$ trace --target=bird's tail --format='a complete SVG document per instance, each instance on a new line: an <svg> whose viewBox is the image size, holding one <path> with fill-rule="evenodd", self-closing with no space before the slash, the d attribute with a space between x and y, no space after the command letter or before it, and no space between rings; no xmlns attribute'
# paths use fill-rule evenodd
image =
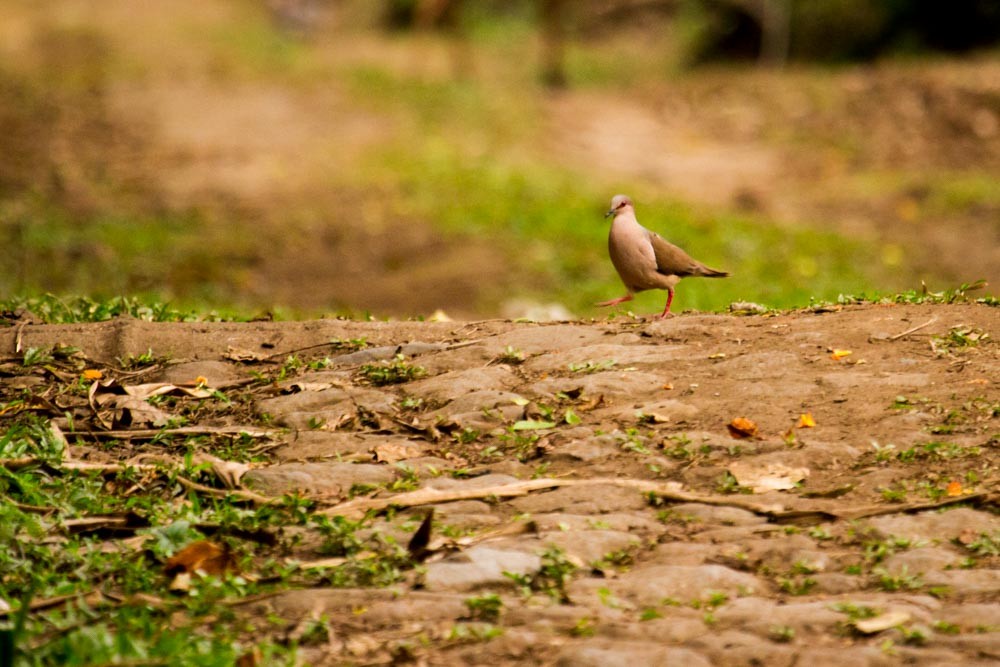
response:
<svg viewBox="0 0 1000 667"><path fill-rule="evenodd" d="M729 272L714 269L701 265L698 275L702 277L716 278L727 277L730 275Z"/></svg>

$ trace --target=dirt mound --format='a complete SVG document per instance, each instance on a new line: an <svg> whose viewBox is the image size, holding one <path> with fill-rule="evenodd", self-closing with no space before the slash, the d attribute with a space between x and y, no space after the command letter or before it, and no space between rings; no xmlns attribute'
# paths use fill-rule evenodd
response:
<svg viewBox="0 0 1000 667"><path fill-rule="evenodd" d="M683 315L665 321L401 323L343 321L157 324L127 319L88 325L16 325L0 335L6 353L53 350L48 362L26 366L8 361L2 369L6 421L27 410L47 415L68 441L64 466L170 465L192 441L212 472L196 483L177 472L186 493L266 505L291 492L308 514L256 532L210 529L243 557L241 568L252 579L277 559L292 569L259 585L273 594L237 604L237 617L258 629L245 641L296 641L309 664L379 663L407 658L421 664L854 664L877 664L898 659L914 664L992 664L1000 642L1000 520L996 519L1000 431L1000 309L976 305L866 305L763 316ZM101 376L84 395L59 388L78 381L83 368ZM109 548L137 529L119 526L106 543ZM170 488L144 482L145 493L171 493ZM134 526L163 519L131 518Z"/></svg>

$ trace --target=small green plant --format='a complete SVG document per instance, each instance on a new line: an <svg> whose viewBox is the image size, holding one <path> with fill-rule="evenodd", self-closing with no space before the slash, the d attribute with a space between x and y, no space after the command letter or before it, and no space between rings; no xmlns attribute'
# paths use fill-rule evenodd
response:
<svg viewBox="0 0 1000 667"><path fill-rule="evenodd" d="M778 582L780 589L790 595L796 596L809 594L811 590L815 587L818 582L814 579L810 577L805 577L797 576L795 577L779 577Z"/></svg>
<svg viewBox="0 0 1000 667"><path fill-rule="evenodd" d="M717 479L715 488L717 492L724 494L747 493L751 493L751 489L747 487L741 486L735 476L730 471L726 471Z"/></svg>
<svg viewBox="0 0 1000 667"><path fill-rule="evenodd" d="M880 493L885 501L893 503L901 503L906 501L908 491L904 485L901 484L895 488L889 487L881 489Z"/></svg>
<svg viewBox="0 0 1000 667"><path fill-rule="evenodd" d="M609 370L617 365L617 361L613 360L593 361L588 360L580 363L569 363L568 368L571 372L585 374L589 374Z"/></svg>
<svg viewBox="0 0 1000 667"><path fill-rule="evenodd" d="M488 622L497 622L503 609L503 602L499 595L492 593L485 593L483 595L467 598L465 604L469 611L471 618Z"/></svg>
<svg viewBox="0 0 1000 667"><path fill-rule="evenodd" d="M593 637L596 633L596 629L594 620L588 617L580 617L574 625L570 632L574 637Z"/></svg>
<svg viewBox="0 0 1000 667"><path fill-rule="evenodd" d="M978 557L993 557L1000 556L1000 531L989 534L987 533L982 533L974 540L964 545L967 550Z"/></svg>
<svg viewBox="0 0 1000 667"><path fill-rule="evenodd" d="M795 637L795 631L793 627L782 625L778 625L769 627L768 635L771 640L778 643L788 643L793 641Z"/></svg>
<svg viewBox="0 0 1000 667"><path fill-rule="evenodd" d="M874 568L873 573L877 578L877 583L880 588L885 591L892 592L902 590L915 590L921 588L923 585L919 575L910 575L905 565L898 574L891 574L883 568Z"/></svg>
<svg viewBox="0 0 1000 667"><path fill-rule="evenodd" d="M495 363L511 365L518 365L524 362L526 358L526 356L524 352L509 345L492 361Z"/></svg>
<svg viewBox="0 0 1000 667"><path fill-rule="evenodd" d="M360 367L359 372L360 377L375 386L381 386L404 383L425 376L426 372L424 368L408 363L403 354L397 354L392 360L371 364L365 364Z"/></svg>
<svg viewBox="0 0 1000 667"><path fill-rule="evenodd" d="M932 622L932 627L935 632L952 635L960 633L960 627L956 624L940 620Z"/></svg>
<svg viewBox="0 0 1000 667"><path fill-rule="evenodd" d="M541 592L561 603L568 603L568 598L566 592L566 585L574 572L578 569L578 565L570 560L562 549L553 546L546 549L541 555L541 567L537 573L531 574L523 574L504 572L504 576L511 580L522 589L522 593L528 594L532 591Z"/></svg>
<svg viewBox="0 0 1000 667"><path fill-rule="evenodd" d="M448 640L456 642L478 642L489 641L503 635L503 629L499 627L489 624L474 624L458 623L453 626L448 635Z"/></svg>

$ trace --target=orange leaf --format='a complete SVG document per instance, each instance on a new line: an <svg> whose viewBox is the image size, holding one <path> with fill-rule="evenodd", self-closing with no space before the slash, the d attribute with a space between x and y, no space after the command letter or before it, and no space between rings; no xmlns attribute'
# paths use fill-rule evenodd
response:
<svg viewBox="0 0 1000 667"><path fill-rule="evenodd" d="M799 418L798 425L797 423L798 428L812 428L816 426L816 422L811 413L802 413Z"/></svg>
<svg viewBox="0 0 1000 667"><path fill-rule="evenodd" d="M834 360L840 360L852 354L852 350L836 349L832 350L831 358Z"/></svg>
<svg viewBox="0 0 1000 667"><path fill-rule="evenodd" d="M82 378L89 380L100 380L103 376L103 372L99 369L85 369L82 374Z"/></svg>
<svg viewBox="0 0 1000 667"><path fill-rule="evenodd" d="M954 497L962 495L964 491L961 483L956 481L951 481L946 488L946 494L950 497Z"/></svg>
<svg viewBox="0 0 1000 667"><path fill-rule="evenodd" d="M752 421L746 418L740 417L736 417L726 426L732 438L739 439L752 438L757 436L758 432L757 425Z"/></svg>
<svg viewBox="0 0 1000 667"><path fill-rule="evenodd" d="M206 574L220 574L235 568L234 559L228 547L206 540L200 540L190 544L169 558L164 565L164 571L168 576L199 571Z"/></svg>

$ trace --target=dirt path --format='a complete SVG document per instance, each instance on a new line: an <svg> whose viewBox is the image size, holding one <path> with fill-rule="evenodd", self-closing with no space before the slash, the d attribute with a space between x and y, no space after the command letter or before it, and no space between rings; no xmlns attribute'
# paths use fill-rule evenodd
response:
<svg viewBox="0 0 1000 667"><path fill-rule="evenodd" d="M538 325L506 322L393 323L344 321L160 324L123 320L91 325L17 325L0 333L5 352L72 344L123 387L159 381L193 388L196 378L229 397L229 405L187 397L156 406L187 417L186 429L269 431L268 461L234 468L236 490L258 500L296 491L315 502L313 513L355 521L368 509L382 510L354 536L364 544L408 544L412 561L387 589L355 584L363 554L334 559L327 582L240 605L237 613L262 627L253 640L288 638L307 623L326 618L325 640L303 641L299 655L310 664L469 664L650 665L995 664L1000 655L1000 521L997 517L1000 416L1000 310L984 306L869 305L767 316L684 315L662 322L625 320ZM93 410L110 387L61 406L77 431L99 433L74 437L68 420L57 417L76 460L103 464L167 454L148 440L154 417L135 406ZM314 563L322 557L316 529L292 528L280 556ZM117 361L151 352L170 361L135 377L113 370ZM7 367L4 393L25 386L42 395L41 374ZM431 532L414 538L429 507L435 510ZM119 447L100 446L106 426L118 432ZM726 427L740 417L734 428L757 433L740 439ZM278 554L257 545L260 559Z"/></svg>

